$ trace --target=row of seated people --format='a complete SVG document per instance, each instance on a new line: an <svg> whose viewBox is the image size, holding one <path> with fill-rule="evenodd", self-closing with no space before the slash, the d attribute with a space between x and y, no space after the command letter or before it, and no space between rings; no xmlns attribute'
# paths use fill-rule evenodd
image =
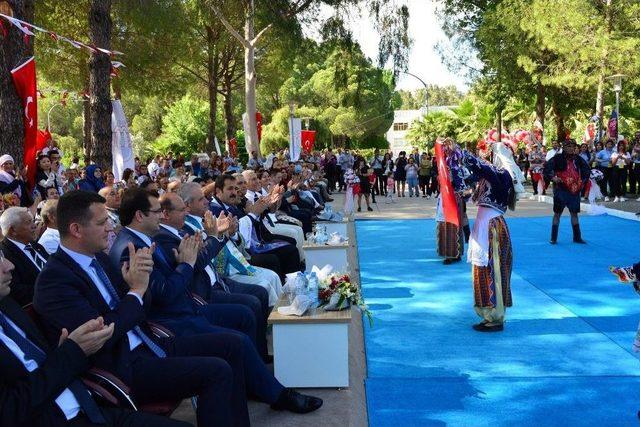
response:
<svg viewBox="0 0 640 427"><path fill-rule="evenodd" d="M0 218L0 227L5 238L0 242L3 294L0 309L0 350L6 353L0 364L3 375L0 392L2 425L63 425L69 420L75 425L111 424L115 425L173 425L170 419L148 421L144 412L105 409L86 392L78 378L89 367L104 369L124 381L137 404L197 397L196 414L198 425L248 425L247 395L269 404L273 409L304 413L318 409L323 401L283 387L265 366L272 361L266 347L266 319L281 290L281 277L302 267L294 239L265 241L262 236L270 217L265 213L278 199L278 190L245 204L237 201L243 194L235 177L225 175L216 181L211 204L198 183L185 183L178 194L168 192L162 196L137 188L127 189L121 197L108 188L100 194L82 191L70 191L57 200L57 208L44 216L48 226L58 231L59 247L53 254L34 241L35 227L31 214L25 208L9 208ZM32 302L46 341L19 308ZM160 337L149 329L148 320L163 326L172 332ZM107 253L113 231L115 211L119 230Z"/></svg>

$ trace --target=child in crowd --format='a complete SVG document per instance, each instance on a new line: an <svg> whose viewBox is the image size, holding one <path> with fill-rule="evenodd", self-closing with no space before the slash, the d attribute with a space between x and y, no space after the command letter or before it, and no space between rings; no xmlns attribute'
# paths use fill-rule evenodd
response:
<svg viewBox="0 0 640 427"><path fill-rule="evenodd" d="M395 184L391 170L387 169L385 174L387 178L386 183L387 190L386 199L385 203L387 204L391 203L395 203L393 196L394 192Z"/></svg>
<svg viewBox="0 0 640 427"><path fill-rule="evenodd" d="M376 181L376 176L374 170L371 168L369 168L367 177L370 184L371 191L372 203L376 204L375 194L374 190Z"/></svg>

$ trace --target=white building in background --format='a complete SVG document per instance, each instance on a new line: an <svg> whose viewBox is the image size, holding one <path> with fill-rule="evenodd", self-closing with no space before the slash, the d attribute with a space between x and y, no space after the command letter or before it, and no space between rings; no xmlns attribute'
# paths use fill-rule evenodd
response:
<svg viewBox="0 0 640 427"><path fill-rule="evenodd" d="M425 113L426 109L421 109L419 110L396 110L394 113L394 120L392 125L386 134L386 138L389 143L389 150L393 152L395 158L401 150L410 153L413 147L406 139L406 135L413 122L414 121L422 117ZM433 106L429 108L429 112L451 110L457 106Z"/></svg>

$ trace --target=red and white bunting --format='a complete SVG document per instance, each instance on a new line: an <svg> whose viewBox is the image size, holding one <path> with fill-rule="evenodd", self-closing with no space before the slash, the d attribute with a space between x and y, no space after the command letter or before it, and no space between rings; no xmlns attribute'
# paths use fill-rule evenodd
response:
<svg viewBox="0 0 640 427"><path fill-rule="evenodd" d="M0 18L5 20L23 32L26 39L30 36L35 36L35 34L32 30L48 34L54 41L64 41L70 44L77 49L85 49L92 53L99 52L106 54L112 57L119 55L123 55L123 53L115 50L110 50L98 47L94 45L84 43L71 39L29 23L10 16L6 15L0 13ZM0 32L6 35L6 31L0 19Z"/></svg>

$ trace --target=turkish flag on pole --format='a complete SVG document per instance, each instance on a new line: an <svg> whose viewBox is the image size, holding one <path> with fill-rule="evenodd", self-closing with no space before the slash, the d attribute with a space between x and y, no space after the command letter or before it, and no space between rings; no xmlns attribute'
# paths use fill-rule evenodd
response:
<svg viewBox="0 0 640 427"><path fill-rule="evenodd" d="M36 77L35 62L33 56L25 62L11 71L12 76L16 90L22 100L24 113L23 118L25 135L23 165L28 166L28 180L33 185L35 179L36 167L36 158L38 131L37 110L37 100Z"/></svg>
<svg viewBox="0 0 640 427"><path fill-rule="evenodd" d="M262 115L258 110L256 113L256 121L257 129L258 141L260 144L262 133Z"/></svg>
<svg viewBox="0 0 640 427"><path fill-rule="evenodd" d="M458 228L460 223L457 205L451 181L449 169L445 160L445 156L442 144L440 141L436 141L435 148L436 158L438 170L438 178L442 202L442 206L445 219L445 222L455 224Z"/></svg>
<svg viewBox="0 0 640 427"><path fill-rule="evenodd" d="M315 141L315 137L316 131L308 130L302 130L301 133L302 148L306 153L310 153L313 149L313 148Z"/></svg>
<svg viewBox="0 0 640 427"><path fill-rule="evenodd" d="M228 141L228 149L229 153L232 158L236 158L237 156L237 142L236 138L232 138L232 139Z"/></svg>

